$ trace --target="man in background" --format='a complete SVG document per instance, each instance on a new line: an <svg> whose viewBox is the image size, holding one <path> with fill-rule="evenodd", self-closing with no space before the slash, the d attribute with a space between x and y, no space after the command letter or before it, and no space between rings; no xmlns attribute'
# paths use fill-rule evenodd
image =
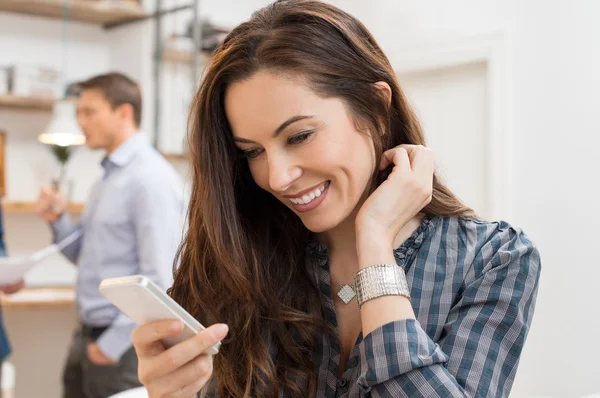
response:
<svg viewBox="0 0 600 398"><path fill-rule="evenodd" d="M150 145L139 129L141 120L142 104L140 88L134 81L119 73L111 73L92 78L79 84L81 91L77 106L78 122L85 136L89 148L103 150L106 154L101 164L105 174L94 187L80 222L74 225L65 210L65 202L52 189L42 189L36 209L37 215L50 223L55 243L79 229L83 232L83 236L63 250L63 254L79 267L76 288L76 299L81 327L75 332L64 370L64 398L105 398L122 391L140 386L137 374L137 359L130 336L135 324L99 293L98 287L102 279L138 274L147 276L165 290L171 285L174 256L182 237L183 221L185 214L182 183L180 177L168 161Z"/></svg>

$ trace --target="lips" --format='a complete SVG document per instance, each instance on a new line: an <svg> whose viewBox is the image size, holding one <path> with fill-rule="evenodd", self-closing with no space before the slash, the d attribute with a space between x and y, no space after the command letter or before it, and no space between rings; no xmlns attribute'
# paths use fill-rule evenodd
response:
<svg viewBox="0 0 600 398"><path fill-rule="evenodd" d="M315 209L324 201L329 191L330 185L330 181L326 181L328 182L323 183L316 187L303 192L302 194L287 197L296 212L301 213L305 213Z"/></svg>
<svg viewBox="0 0 600 398"><path fill-rule="evenodd" d="M326 190L330 183L329 181L321 184L315 188L310 189L300 194L293 196L288 196L288 199L294 204L300 205L304 204L308 204L317 198L321 196L324 191Z"/></svg>

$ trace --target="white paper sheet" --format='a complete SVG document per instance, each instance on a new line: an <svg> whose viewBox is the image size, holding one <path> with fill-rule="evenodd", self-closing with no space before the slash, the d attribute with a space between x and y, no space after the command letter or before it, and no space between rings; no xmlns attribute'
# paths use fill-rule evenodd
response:
<svg viewBox="0 0 600 398"><path fill-rule="evenodd" d="M35 252L28 256L22 257L0 257L0 285L7 285L15 283L22 279L28 271L40 262L49 256L60 251L78 239L82 234L81 230L76 231L58 243L49 246Z"/></svg>

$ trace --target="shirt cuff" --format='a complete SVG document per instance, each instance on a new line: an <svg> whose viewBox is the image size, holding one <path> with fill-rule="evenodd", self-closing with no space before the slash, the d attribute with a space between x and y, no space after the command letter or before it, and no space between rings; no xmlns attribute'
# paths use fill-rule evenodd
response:
<svg viewBox="0 0 600 398"><path fill-rule="evenodd" d="M50 224L54 239L55 243L61 240L65 236L73 229L73 225L69 216L66 211L58 218L58 219Z"/></svg>
<svg viewBox="0 0 600 398"><path fill-rule="evenodd" d="M418 368L445 363L450 359L442 350L440 346L433 341L422 328L419 322L413 319L408 319L388 323L376 329L364 338L360 345L361 363L361 371L358 381L359 386L364 390L368 391L374 386Z"/></svg>
<svg viewBox="0 0 600 398"><path fill-rule="evenodd" d="M101 335L97 341L97 343L100 349L105 355L113 360L117 361L133 346L131 334L137 325L122 313L115 320L107 330Z"/></svg>

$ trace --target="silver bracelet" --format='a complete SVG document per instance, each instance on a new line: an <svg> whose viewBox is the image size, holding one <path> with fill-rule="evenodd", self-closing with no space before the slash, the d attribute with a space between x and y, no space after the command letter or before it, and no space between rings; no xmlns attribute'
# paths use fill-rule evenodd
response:
<svg viewBox="0 0 600 398"><path fill-rule="evenodd" d="M410 292L405 273L403 269L396 264L378 264L360 270L354 277L354 290L356 292L359 310L366 301L382 296L391 295L399 295L410 299Z"/></svg>

